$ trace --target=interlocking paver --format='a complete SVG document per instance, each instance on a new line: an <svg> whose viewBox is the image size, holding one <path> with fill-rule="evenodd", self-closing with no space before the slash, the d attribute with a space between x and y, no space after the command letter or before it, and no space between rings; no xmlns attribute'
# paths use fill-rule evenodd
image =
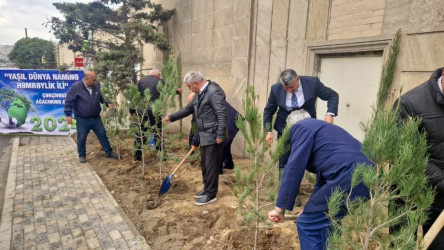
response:
<svg viewBox="0 0 444 250"><path fill-rule="evenodd" d="M150 249L133 225L126 218L121 209L116 206L116 202L104 187L97 175L85 164L79 164L75 146L70 137L24 137L14 142L5 201L9 218L1 221L1 232L9 232L0 238L0 245L13 249Z"/></svg>

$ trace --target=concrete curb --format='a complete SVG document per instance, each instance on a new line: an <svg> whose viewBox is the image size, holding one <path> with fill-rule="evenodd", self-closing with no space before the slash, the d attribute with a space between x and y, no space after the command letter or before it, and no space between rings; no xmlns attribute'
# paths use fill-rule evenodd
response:
<svg viewBox="0 0 444 250"><path fill-rule="evenodd" d="M10 249L12 230L12 223L14 200L15 195L17 158L18 153L19 143L20 141L18 137L14 139L9 167L6 187L5 194L5 198L2 212L2 216L0 224L0 249Z"/></svg>

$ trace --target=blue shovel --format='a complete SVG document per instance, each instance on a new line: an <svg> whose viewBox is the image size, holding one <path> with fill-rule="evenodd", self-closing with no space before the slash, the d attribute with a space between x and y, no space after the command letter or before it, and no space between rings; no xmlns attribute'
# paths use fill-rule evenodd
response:
<svg viewBox="0 0 444 250"><path fill-rule="evenodd" d="M160 196L164 194L169 190L171 186L171 182L170 182L174 175L182 165L190 154L194 151L194 147L192 147L187 154L178 165L174 170L169 176L165 178L161 186L159 191L158 196Z"/></svg>

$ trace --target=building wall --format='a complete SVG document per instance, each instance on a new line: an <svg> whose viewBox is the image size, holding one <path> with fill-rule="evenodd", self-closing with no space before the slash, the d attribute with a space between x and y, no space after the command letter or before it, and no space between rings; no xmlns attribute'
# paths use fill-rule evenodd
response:
<svg viewBox="0 0 444 250"><path fill-rule="evenodd" d="M328 25L328 39L347 39L351 38L377 36L381 34L381 30L385 5L385 0L375 0L371 1L365 0L332 0L330 10L330 19Z"/></svg>
<svg viewBox="0 0 444 250"><path fill-rule="evenodd" d="M176 8L176 15L163 28L173 47L173 54L182 56L183 74L190 70L199 70L208 78L220 83L227 95L227 99L236 109L241 110L241 101L245 96L245 87L252 84L260 97L259 104L261 109L265 106L271 85L276 83L280 70L293 67L300 75L319 75L322 58L344 57L376 53L386 59L390 41L400 27L403 32L400 52L397 62L393 83L393 92L398 91L402 87L404 92L427 80L435 69L444 65L444 47L441 43L444 39L444 13L435 7L440 5L443 0L372 0L241 0L156 0L166 8ZM145 61L160 67L165 59L165 55L151 47L144 46ZM376 96L362 95L366 104ZM240 147L243 143L239 135L235 144ZM185 90L185 96L190 92ZM327 78L324 83L328 86Z"/></svg>

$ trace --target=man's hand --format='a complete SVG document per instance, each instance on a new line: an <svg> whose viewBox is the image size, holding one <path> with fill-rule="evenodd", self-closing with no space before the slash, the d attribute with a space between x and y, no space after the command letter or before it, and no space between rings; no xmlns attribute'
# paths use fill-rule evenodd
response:
<svg viewBox="0 0 444 250"><path fill-rule="evenodd" d="M329 114L327 114L324 119L325 122L330 123L332 124L333 122L333 115Z"/></svg>
<svg viewBox="0 0 444 250"><path fill-rule="evenodd" d="M115 106L111 103L109 103L108 105L108 109L109 108L114 110L115 108Z"/></svg>
<svg viewBox="0 0 444 250"><path fill-rule="evenodd" d="M182 93L182 89L180 88L179 88L176 90L177 94L181 94Z"/></svg>
<svg viewBox="0 0 444 250"><path fill-rule="evenodd" d="M68 124L72 124L72 117L70 116L66 116L66 121Z"/></svg>
<svg viewBox="0 0 444 250"><path fill-rule="evenodd" d="M273 137L272 133L268 133L265 138L266 142L269 142L267 143L271 146L273 142Z"/></svg>
<svg viewBox="0 0 444 250"><path fill-rule="evenodd" d="M171 122L168 115L167 117L166 115L166 117L162 119L162 122L170 123Z"/></svg>
<svg viewBox="0 0 444 250"><path fill-rule="evenodd" d="M218 139L216 139L217 144L221 144L223 141L224 140Z"/></svg>
<svg viewBox="0 0 444 250"><path fill-rule="evenodd" d="M285 210L281 208L277 207L274 208L276 209L271 210L268 215L269 219L276 223L279 223L284 221L284 216Z"/></svg>

